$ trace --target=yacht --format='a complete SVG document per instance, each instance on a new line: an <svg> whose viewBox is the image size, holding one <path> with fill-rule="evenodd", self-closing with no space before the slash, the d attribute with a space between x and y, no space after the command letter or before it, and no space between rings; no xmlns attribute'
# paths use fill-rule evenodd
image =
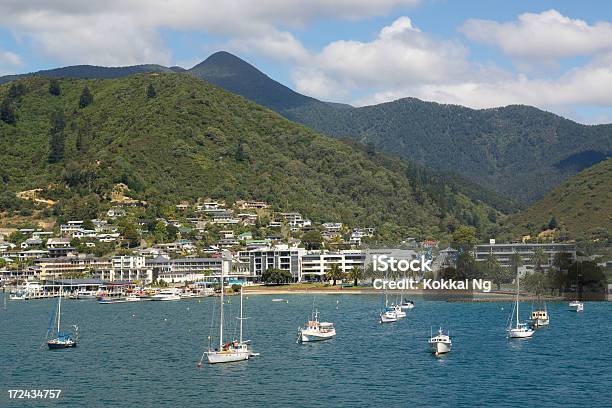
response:
<svg viewBox="0 0 612 408"><path fill-rule="evenodd" d="M26 300L36 296L34 295L39 295L43 293L43 287L37 282L32 282L28 281L25 285L14 290L10 292L9 297L10 300Z"/></svg>
<svg viewBox="0 0 612 408"><path fill-rule="evenodd" d="M528 338L532 337L534 333L534 329L526 323L521 323L519 319L519 293L520 289L519 282L519 276L517 271L516 283L517 281L517 288L515 304L509 319L509 323L507 329L507 338ZM516 320L514 320L514 316L516 316Z"/></svg>
<svg viewBox="0 0 612 408"><path fill-rule="evenodd" d="M407 316L406 312L404 312L401 306L402 305L391 305L391 306L386 309L388 309L394 311L398 319L404 318Z"/></svg>
<svg viewBox="0 0 612 408"><path fill-rule="evenodd" d="M240 336L238 340L229 341L224 343L223 336L224 304L224 296L223 273L221 277L220 316L219 333L219 347L214 350L209 349L208 351L204 353L207 357L209 364L235 362L247 360L258 353L251 353L249 341L244 341L243 338L243 315L243 303L242 288L241 286L240 299ZM201 368L203 356L198 364Z"/></svg>
<svg viewBox="0 0 612 408"><path fill-rule="evenodd" d="M450 333L445 334L440 326L437 336L433 336L430 333L430 338L428 342L432 353L437 356L441 354L447 353L451 351L452 343L450 336Z"/></svg>
<svg viewBox="0 0 612 408"><path fill-rule="evenodd" d="M99 295L96 291L78 290L76 293L76 299L80 300L91 299L96 299Z"/></svg>
<svg viewBox="0 0 612 408"><path fill-rule="evenodd" d="M72 348L77 346L78 336L78 326L74 325L74 332L61 332L61 309L62 293L60 288L60 295L58 298L58 303L55 318L56 325L52 326L53 320L51 320L46 337L48 338L50 333L54 336L46 341L50 350Z"/></svg>
<svg viewBox="0 0 612 408"><path fill-rule="evenodd" d="M399 319L395 311L390 310L386 310L380 313L380 322L383 323L390 323L395 322Z"/></svg>
<svg viewBox="0 0 612 408"><path fill-rule="evenodd" d="M171 301L180 300L181 298L180 293L182 292L178 289L174 288L170 288L168 289L164 289L162 290L158 293L152 296L150 299L154 301Z"/></svg>
<svg viewBox="0 0 612 408"><path fill-rule="evenodd" d="M336 333L333 323L327 322L320 322L318 310L314 310L312 318L304 326L298 329L298 341L305 342L310 342L327 340L335 337Z"/></svg>

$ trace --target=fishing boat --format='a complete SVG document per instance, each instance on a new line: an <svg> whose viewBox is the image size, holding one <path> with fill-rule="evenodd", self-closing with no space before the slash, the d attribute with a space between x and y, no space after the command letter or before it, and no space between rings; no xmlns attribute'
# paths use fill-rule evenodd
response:
<svg viewBox="0 0 612 408"><path fill-rule="evenodd" d="M55 325L52 316L47 333L46 338L48 338L47 343L49 349L59 349L72 348L77 346L78 336L78 326L73 325L74 331L70 332L66 331L62 333L61 328L61 313L62 293L60 288L60 295L58 298L57 310L55 316ZM49 335L53 336L49 339Z"/></svg>
<svg viewBox="0 0 612 408"><path fill-rule="evenodd" d="M173 301L180 300L181 298L180 293L182 292L178 289L174 288L170 288L168 289L164 289L150 298L153 301Z"/></svg>
<svg viewBox="0 0 612 408"><path fill-rule="evenodd" d="M451 351L452 343L450 336L450 332L445 334L440 326L437 336L433 336L433 333L430 333L429 346L432 353L437 356L443 354L447 353Z"/></svg>
<svg viewBox="0 0 612 408"><path fill-rule="evenodd" d="M210 364L234 362L248 360L253 355L258 355L255 353L251 353L249 341L244 341L243 338L243 316L243 306L242 287L240 294L240 335L239 339L227 342L224 342L223 335L224 305L224 293L223 272L221 278L220 314L219 335L219 345L217 349L213 350L210 349L205 353ZM200 360L199 366L201 366L201 362Z"/></svg>
<svg viewBox="0 0 612 408"><path fill-rule="evenodd" d="M319 322L319 312L315 309L312 314L311 320L310 320L302 327L298 328L298 341L305 342L310 342L327 340L335 337L336 333L333 323L327 322Z"/></svg>
<svg viewBox="0 0 612 408"><path fill-rule="evenodd" d="M533 327L537 328L549 325L550 320L545 302L542 302L542 305L532 310L531 315L531 322Z"/></svg>
<svg viewBox="0 0 612 408"><path fill-rule="evenodd" d="M517 271L516 283L517 281L517 288L515 304L513 308L508 322L507 333L507 338L529 338L533 336L534 330L531 326L526 323L521 323L519 319L519 293L520 289L519 276ZM514 316L516 316L516 320L514 320Z"/></svg>

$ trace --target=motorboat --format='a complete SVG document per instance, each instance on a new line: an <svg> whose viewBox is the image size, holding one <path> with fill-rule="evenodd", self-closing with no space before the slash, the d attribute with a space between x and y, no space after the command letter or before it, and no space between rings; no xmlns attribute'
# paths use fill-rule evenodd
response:
<svg viewBox="0 0 612 408"><path fill-rule="evenodd" d="M431 352L436 356L447 353L451 351L452 343L450 336L450 333L444 333L441 327L440 327L436 336L432 336L430 333L429 345Z"/></svg>
<svg viewBox="0 0 612 408"><path fill-rule="evenodd" d="M178 289L174 288L170 288L168 289L164 289L162 290L158 293L154 295L149 298L153 301L171 301L180 300L181 298L180 293L182 292Z"/></svg>
<svg viewBox="0 0 612 408"><path fill-rule="evenodd" d="M336 336L336 331L332 322L319 322L319 313L317 309L313 313L312 318L304 326L298 329L298 341L305 342L311 342L327 340Z"/></svg>

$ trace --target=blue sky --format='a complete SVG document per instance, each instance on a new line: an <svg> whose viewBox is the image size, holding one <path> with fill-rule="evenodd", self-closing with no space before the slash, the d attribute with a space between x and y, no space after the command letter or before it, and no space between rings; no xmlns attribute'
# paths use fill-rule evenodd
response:
<svg viewBox="0 0 612 408"><path fill-rule="evenodd" d="M298 91L321 99L361 105L383 102L409 96L445 103L454 103L480 108L519 103L534 105L585 123L612 122L612 81L612 3L604 1L535 1L353 0L258 0L226 0L221 3L210 0L111 0L83 2L79 0L7 0L0 3L0 74L18 73L74 64L119 65L154 63L190 67L217 50L228 50L250 62L275 79Z"/></svg>

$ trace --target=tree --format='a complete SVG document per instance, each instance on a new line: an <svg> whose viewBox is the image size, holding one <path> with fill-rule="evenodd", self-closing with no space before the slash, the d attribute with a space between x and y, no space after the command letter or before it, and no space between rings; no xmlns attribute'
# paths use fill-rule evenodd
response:
<svg viewBox="0 0 612 408"><path fill-rule="evenodd" d="M558 223L555 217L553 216L552 216L548 224L548 228L551 229L556 229L558 227Z"/></svg>
<svg viewBox="0 0 612 408"><path fill-rule="evenodd" d="M534 271L534 272L527 274L522 280L522 286L528 291L537 295L539 295L544 292L545 288L549 286L548 278L545 274L539 273Z"/></svg>
<svg viewBox="0 0 612 408"><path fill-rule="evenodd" d="M485 269L484 272L485 277L491 280L495 284L497 285L497 289L500 290L501 288L501 284L506 282L510 278L511 274L510 269L502 267L497 259L493 254L489 254L483 265Z"/></svg>
<svg viewBox="0 0 612 408"><path fill-rule="evenodd" d="M542 272L543 268L543 265L548 264L549 260L549 255L544 252L542 248L536 248L533 253L531 257L531 262L534 266L534 271L538 272Z"/></svg>
<svg viewBox="0 0 612 408"><path fill-rule="evenodd" d="M16 117L14 109L11 102L9 98L5 98L2 102L0 106L0 120L10 125L16 124Z"/></svg>
<svg viewBox="0 0 612 408"><path fill-rule="evenodd" d="M293 278L292 274L288 271L274 268L270 268L265 270L261 275L261 279L264 283L275 284L279 285L289 283Z"/></svg>
<svg viewBox="0 0 612 408"><path fill-rule="evenodd" d="M149 83L146 90L146 94L147 98L151 99L156 97L156 91L152 83Z"/></svg>
<svg viewBox="0 0 612 408"><path fill-rule="evenodd" d="M22 83L13 83L9 89L8 96L9 100L16 100L20 98L21 98L21 96L25 95L26 91L25 85Z"/></svg>
<svg viewBox="0 0 612 408"><path fill-rule="evenodd" d="M59 82L57 79L54 78L50 80L49 87L49 92L51 95L58 96L61 94L61 90Z"/></svg>
<svg viewBox="0 0 612 408"><path fill-rule="evenodd" d="M353 281L353 285L356 286L358 285L358 281L364 278L364 274L363 269L357 266L353 266L349 271L346 278Z"/></svg>
<svg viewBox="0 0 612 408"><path fill-rule="evenodd" d="M319 231L312 230L307 232L302 235L301 240L304 244L307 250L315 250L320 248L323 239Z"/></svg>
<svg viewBox="0 0 612 408"><path fill-rule="evenodd" d="M138 246L140 243L140 234L139 234L135 224L126 219L124 219L119 222L119 226L118 230L121 235L123 239L127 244L128 248Z"/></svg>
<svg viewBox="0 0 612 408"><path fill-rule="evenodd" d="M518 269L523 265L522 258L517 252L513 252L510 256L509 258L510 262L510 271L515 278L518 274Z"/></svg>
<svg viewBox="0 0 612 408"><path fill-rule="evenodd" d="M59 110L55 110L52 114L51 118L50 143L48 162L52 164L62 161L64 157L65 139L64 131L65 125L65 117L63 111Z"/></svg>
<svg viewBox="0 0 612 408"><path fill-rule="evenodd" d="M454 232L452 238L453 247L461 249L465 252L470 251L477 242L476 235L476 228L472 227L461 225Z"/></svg>
<svg viewBox="0 0 612 408"><path fill-rule="evenodd" d="M326 278L333 281L333 285L335 286L337 282L337 280L340 280L345 278L345 273L343 272L338 264L335 263L331 265L330 269L326 274Z"/></svg>
<svg viewBox="0 0 612 408"><path fill-rule="evenodd" d="M93 96L91 92L87 86L85 86L82 91L79 102L79 106L80 108L84 108L90 105L93 101Z"/></svg>

